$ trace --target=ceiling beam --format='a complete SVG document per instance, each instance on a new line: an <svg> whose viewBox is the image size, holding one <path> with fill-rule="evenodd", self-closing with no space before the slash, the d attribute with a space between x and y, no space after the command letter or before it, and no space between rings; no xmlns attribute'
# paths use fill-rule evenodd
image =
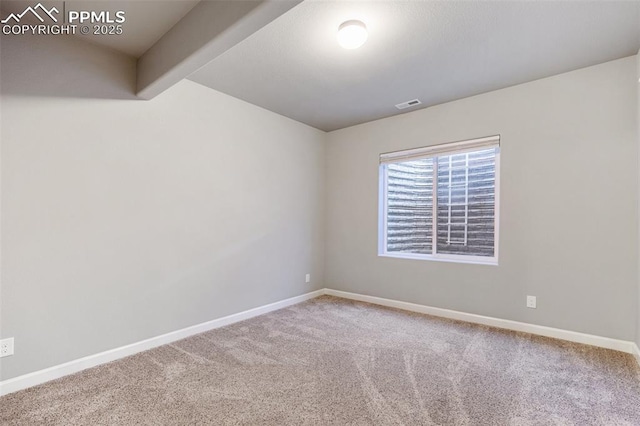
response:
<svg viewBox="0 0 640 426"><path fill-rule="evenodd" d="M203 0L197 5L166 34L137 60L137 95L144 99L151 99L191 74L292 8L303 0L245 0L213 1Z"/></svg>

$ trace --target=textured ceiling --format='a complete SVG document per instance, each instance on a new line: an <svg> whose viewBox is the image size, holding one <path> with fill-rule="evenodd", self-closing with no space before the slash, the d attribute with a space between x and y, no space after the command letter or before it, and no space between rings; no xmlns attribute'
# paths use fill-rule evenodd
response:
<svg viewBox="0 0 640 426"><path fill-rule="evenodd" d="M323 130L328 131L400 113L393 105L418 97L425 107L537 79L635 54L640 47L640 1L473 2L397 1L313 1L307 0L214 60L188 78L194 81ZM336 31L340 23L349 19L362 19L369 27L369 40L357 50L344 50L336 43Z"/></svg>
<svg viewBox="0 0 640 426"><path fill-rule="evenodd" d="M109 11L113 13L120 10L124 11L126 20L122 25L123 33L119 35L82 35L78 32L76 36L92 43L102 45L138 58L169 30L197 4L200 0L164 0L160 1L148 0L96 0L66 1L63 8L63 1L44 1L32 0L7 1L3 0L1 4L2 18L6 17L10 13L20 13L28 6L32 6L40 2L48 9L55 6L62 14L62 10L87 11ZM32 16L27 15L26 19L33 24L38 24Z"/></svg>

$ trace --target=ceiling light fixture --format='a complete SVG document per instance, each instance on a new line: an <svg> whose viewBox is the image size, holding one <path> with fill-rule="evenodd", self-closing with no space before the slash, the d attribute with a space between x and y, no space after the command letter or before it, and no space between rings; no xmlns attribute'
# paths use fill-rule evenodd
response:
<svg viewBox="0 0 640 426"><path fill-rule="evenodd" d="M350 20L342 23L339 27L337 39L340 45L346 49L355 49L363 45L367 39L368 35L366 26L363 22L356 20Z"/></svg>

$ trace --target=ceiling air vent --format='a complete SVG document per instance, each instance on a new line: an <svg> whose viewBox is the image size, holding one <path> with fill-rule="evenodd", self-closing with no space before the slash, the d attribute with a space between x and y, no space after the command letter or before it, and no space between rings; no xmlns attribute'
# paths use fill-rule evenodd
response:
<svg viewBox="0 0 640 426"><path fill-rule="evenodd" d="M416 99L395 105L396 108L400 110L401 110L418 105L422 104L420 103L422 102L417 99Z"/></svg>

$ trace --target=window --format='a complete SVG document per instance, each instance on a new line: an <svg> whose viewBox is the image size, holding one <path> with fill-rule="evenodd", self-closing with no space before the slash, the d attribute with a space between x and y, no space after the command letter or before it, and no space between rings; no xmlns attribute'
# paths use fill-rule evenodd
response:
<svg viewBox="0 0 640 426"><path fill-rule="evenodd" d="M478 263L497 264L498 251L499 161L499 135L485 138L382 154L380 158L380 211L379 254L385 256Z"/></svg>

